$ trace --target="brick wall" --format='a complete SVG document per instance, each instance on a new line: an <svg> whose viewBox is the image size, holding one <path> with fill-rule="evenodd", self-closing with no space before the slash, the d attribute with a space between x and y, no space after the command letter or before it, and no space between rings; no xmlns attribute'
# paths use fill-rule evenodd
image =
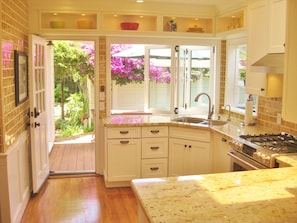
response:
<svg viewBox="0 0 297 223"><path fill-rule="evenodd" d="M15 95L14 62L14 50L24 51L24 52L28 53L28 5L27 0L1 0L1 31L0 35L1 39L1 61L0 66L1 70L0 77L0 104L1 102L0 111L0 153L5 152L10 145L14 143L14 142L21 133L26 130L28 119L27 114L29 107L29 102L28 100L16 107L15 102Z"/></svg>

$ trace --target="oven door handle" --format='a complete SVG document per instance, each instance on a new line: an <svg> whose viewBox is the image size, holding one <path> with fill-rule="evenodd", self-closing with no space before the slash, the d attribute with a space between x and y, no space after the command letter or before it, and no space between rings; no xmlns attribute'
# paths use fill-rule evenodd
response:
<svg viewBox="0 0 297 223"><path fill-rule="evenodd" d="M253 169L259 169L259 168L249 163L233 154L232 151L229 151L227 154L233 158L250 167Z"/></svg>

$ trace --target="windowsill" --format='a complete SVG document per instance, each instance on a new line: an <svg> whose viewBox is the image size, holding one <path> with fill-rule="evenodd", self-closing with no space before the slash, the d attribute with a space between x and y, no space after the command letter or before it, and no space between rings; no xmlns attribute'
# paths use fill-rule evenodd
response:
<svg viewBox="0 0 297 223"><path fill-rule="evenodd" d="M231 112L236 113L241 115L245 115L245 110L243 109L238 108L234 107L231 107ZM253 117L257 117L257 112L253 112ZM228 111L228 109L226 109L223 107L224 110Z"/></svg>
<svg viewBox="0 0 297 223"><path fill-rule="evenodd" d="M111 113L111 115L150 115L153 113L149 112L142 111L132 110L112 110Z"/></svg>

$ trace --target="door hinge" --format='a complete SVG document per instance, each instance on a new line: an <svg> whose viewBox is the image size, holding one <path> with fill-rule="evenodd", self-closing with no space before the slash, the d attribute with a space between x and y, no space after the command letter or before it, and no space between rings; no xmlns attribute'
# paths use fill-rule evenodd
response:
<svg viewBox="0 0 297 223"><path fill-rule="evenodd" d="M175 52L177 52L178 54L179 50L179 45L176 45L175 48Z"/></svg>

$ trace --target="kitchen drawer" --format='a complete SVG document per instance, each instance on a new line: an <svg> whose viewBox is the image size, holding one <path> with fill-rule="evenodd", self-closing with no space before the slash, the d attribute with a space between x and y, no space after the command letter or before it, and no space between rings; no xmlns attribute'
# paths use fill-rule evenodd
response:
<svg viewBox="0 0 297 223"><path fill-rule="evenodd" d="M149 127L142 127L142 137L168 137L168 126L151 126Z"/></svg>
<svg viewBox="0 0 297 223"><path fill-rule="evenodd" d="M169 130L169 137L174 138L184 139L191 140L199 141L204 142L210 142L210 130L208 129L202 130L204 129L192 129L180 127L170 127Z"/></svg>
<svg viewBox="0 0 297 223"><path fill-rule="evenodd" d="M107 138L140 138L141 136L141 128L139 127L118 127L120 128L114 127L116 128L107 128Z"/></svg>
<svg viewBox="0 0 297 223"><path fill-rule="evenodd" d="M168 162L167 158L163 158L159 159L143 159L142 162L142 178L146 178L163 177L167 177L168 173Z"/></svg>
<svg viewBox="0 0 297 223"><path fill-rule="evenodd" d="M142 138L142 158L161 158L168 157L168 138Z"/></svg>

